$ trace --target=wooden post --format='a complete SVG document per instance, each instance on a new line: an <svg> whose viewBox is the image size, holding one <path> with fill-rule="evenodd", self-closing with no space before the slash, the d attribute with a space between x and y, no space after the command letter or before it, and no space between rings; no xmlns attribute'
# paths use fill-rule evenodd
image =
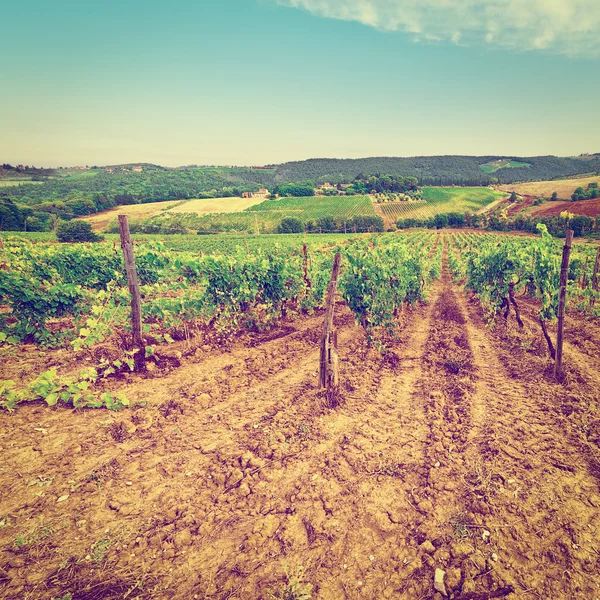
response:
<svg viewBox="0 0 600 600"><path fill-rule="evenodd" d="M320 354L320 369L319 384L321 389L335 387L339 386L339 366L337 354L337 336L333 330L333 320L335 304L335 297L341 257L339 252L335 254L330 282L327 291L323 334L322 335Z"/></svg>
<svg viewBox="0 0 600 600"><path fill-rule="evenodd" d="M311 282L308 276L308 251L306 242L304 242L302 247L303 265L303 277L305 284L306 288L311 288Z"/></svg>
<svg viewBox="0 0 600 600"><path fill-rule="evenodd" d="M133 348L137 350L134 356L136 368L143 368L145 360L145 350L142 338L141 307L141 300L133 250L133 244L131 239L127 215L120 214L118 217L120 233L121 245L124 255L129 289L131 296L131 317L133 344Z"/></svg>
<svg viewBox="0 0 600 600"><path fill-rule="evenodd" d="M592 283L592 288L594 291L598 291L598 274L600 267L600 247L599 245L597 253L593 272Z"/></svg>
<svg viewBox="0 0 600 600"><path fill-rule="evenodd" d="M587 277L588 261L589 257L587 256L586 256L584 268L584 272L581 279L581 289L583 290L587 288L588 279Z"/></svg>
<svg viewBox="0 0 600 600"><path fill-rule="evenodd" d="M560 277L559 302L558 313L558 325L556 351L556 356L554 370L554 376L556 380L561 381L564 379L564 371L562 363L563 353L564 318L566 299L566 292L568 276L568 269L574 230L567 229L565 243L563 250Z"/></svg>

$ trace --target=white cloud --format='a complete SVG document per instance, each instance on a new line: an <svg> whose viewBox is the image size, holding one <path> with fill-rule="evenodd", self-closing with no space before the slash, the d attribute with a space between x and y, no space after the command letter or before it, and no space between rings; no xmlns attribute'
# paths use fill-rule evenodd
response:
<svg viewBox="0 0 600 600"><path fill-rule="evenodd" d="M403 31L413 35L415 40L445 40L462 45L474 45L480 43L517 50L539 50L572 56L600 57L600 0L276 0L279 4L306 10L319 16L357 22L385 31Z"/></svg>

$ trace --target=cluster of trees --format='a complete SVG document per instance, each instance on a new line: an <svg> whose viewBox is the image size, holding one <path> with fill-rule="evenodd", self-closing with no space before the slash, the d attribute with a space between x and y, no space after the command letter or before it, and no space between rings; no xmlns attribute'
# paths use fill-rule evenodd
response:
<svg viewBox="0 0 600 600"><path fill-rule="evenodd" d="M576 201L581 200L597 198L600 196L600 191L598 183L593 182L588 184L586 188L581 187L577 187L571 197L572 201Z"/></svg>
<svg viewBox="0 0 600 600"><path fill-rule="evenodd" d="M313 182L305 182L303 183L292 183L285 185L277 186L273 193L278 194L283 197L307 197L315 195L314 184Z"/></svg>
<svg viewBox="0 0 600 600"><path fill-rule="evenodd" d="M438 229L446 227L459 228L465 227L472 228L481 228L496 231L522 231L532 233L537 233L536 225L541 222L547 226L549 233L556 237L564 237L565 225L565 217L557 216L535 217L519 215L510 219L496 215L485 215L454 213L445 214L438 214L433 217L422 219L415 218L399 219L396 226L400 229L419 227L424 227L434 229ZM600 230L600 215L595 218L580 215L570 216L569 225L573 229L575 237L584 237Z"/></svg>
<svg viewBox="0 0 600 600"><path fill-rule="evenodd" d="M378 174L367 176L359 174L353 181L351 186L354 192L358 194L385 193L399 193L410 194L418 191L418 179L412 176L384 175Z"/></svg>
<svg viewBox="0 0 600 600"><path fill-rule="evenodd" d="M91 224L85 221L78 220L74 220L69 222L62 222L57 226L56 235L59 242L91 242L102 241L104 238L92 231Z"/></svg>
<svg viewBox="0 0 600 600"><path fill-rule="evenodd" d="M348 220L332 216L325 216L313 221L308 221L304 222L300 219L295 217L287 217L283 219L277 228L277 233L343 233L354 232L358 233L367 232L384 232L384 222L382 218L378 216L355 216Z"/></svg>

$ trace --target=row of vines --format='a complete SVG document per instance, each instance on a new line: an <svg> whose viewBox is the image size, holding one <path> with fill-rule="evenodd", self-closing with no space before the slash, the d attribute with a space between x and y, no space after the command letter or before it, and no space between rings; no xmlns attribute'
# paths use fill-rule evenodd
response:
<svg viewBox="0 0 600 600"><path fill-rule="evenodd" d="M433 253L435 234L405 236L366 236L329 247L309 247L305 244L294 249L275 246L250 252L242 246L232 252L207 254L169 250L159 243L141 243L135 247L136 270L140 284L143 330L146 358L151 360L160 345L182 340L200 339L211 344L225 344L239 331L263 331L299 314L309 314L322 306L335 251L342 252L343 266L339 292L367 332L369 341L378 343L393 332L395 319L402 306L425 298L430 281L440 275L441 245ZM126 399L93 395L95 381L136 368L130 337L130 298L121 249L115 244L64 245L36 244L7 240L0 259L0 345L4 351L11 345L29 343L46 348L69 347L78 355L94 356L90 351L97 344L110 343L121 350L120 358L102 361L73 380L63 380L54 372L47 372L23 389L17 391L13 381L0 381L0 405L11 409L24 400L45 399L50 405L60 401L77 406L106 406L117 409L127 404Z"/></svg>

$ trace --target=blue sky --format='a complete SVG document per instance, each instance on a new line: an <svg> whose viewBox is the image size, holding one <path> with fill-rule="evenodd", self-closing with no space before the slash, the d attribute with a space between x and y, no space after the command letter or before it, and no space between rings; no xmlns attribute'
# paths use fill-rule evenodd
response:
<svg viewBox="0 0 600 600"><path fill-rule="evenodd" d="M161 3L151 0L129 0L88 3L60 0L51 3L34 0L4 7L0 49L5 60L0 71L0 161L41 165L106 164L143 161L167 165L202 164L261 164L315 157L401 156L443 154L567 155L600 151L600 41L600 3L595 0L463 0L455 4L442 0L231 0Z"/></svg>

